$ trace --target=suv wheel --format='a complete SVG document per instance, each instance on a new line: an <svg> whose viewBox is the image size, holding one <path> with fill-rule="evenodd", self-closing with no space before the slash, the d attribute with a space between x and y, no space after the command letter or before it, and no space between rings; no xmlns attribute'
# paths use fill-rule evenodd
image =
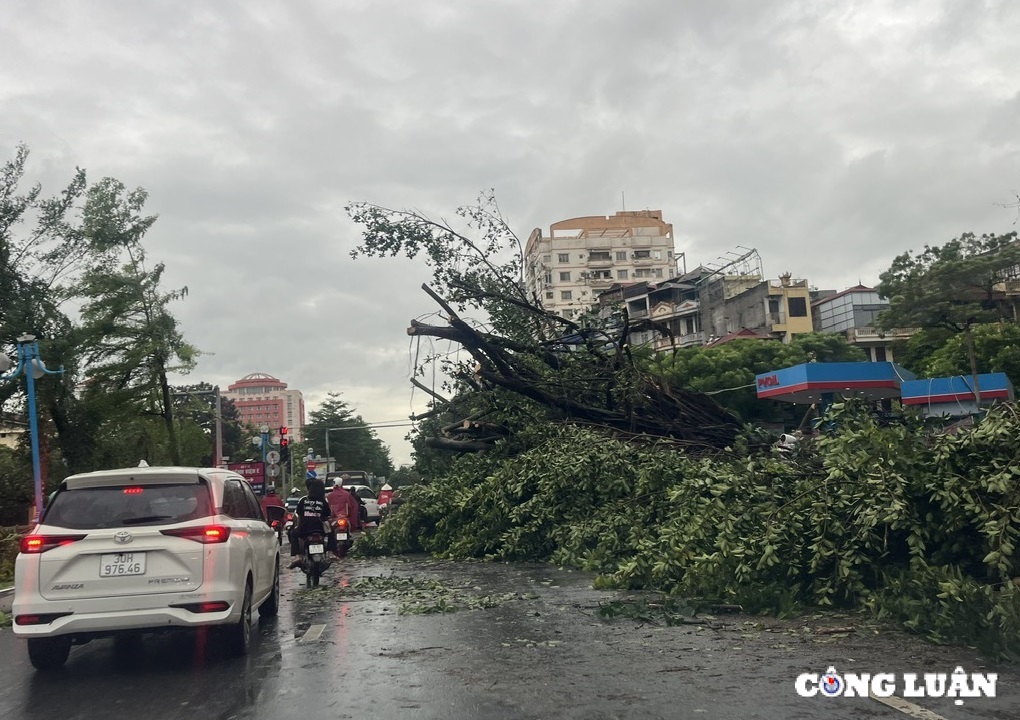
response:
<svg viewBox="0 0 1020 720"><path fill-rule="evenodd" d="M49 638L28 638L28 651L31 664L38 670L44 671L57 669L63 666L67 659L71 648L71 639L68 635Z"/></svg>
<svg viewBox="0 0 1020 720"><path fill-rule="evenodd" d="M278 614L280 603L280 583L279 560L277 557L276 569L275 567L273 586L270 594L259 608L259 616L265 618L274 617Z"/></svg>
<svg viewBox="0 0 1020 720"><path fill-rule="evenodd" d="M227 628L227 645L230 652L237 657L246 655L250 647L253 620L252 605L252 585L250 579L246 584L242 605L241 617L237 623Z"/></svg>

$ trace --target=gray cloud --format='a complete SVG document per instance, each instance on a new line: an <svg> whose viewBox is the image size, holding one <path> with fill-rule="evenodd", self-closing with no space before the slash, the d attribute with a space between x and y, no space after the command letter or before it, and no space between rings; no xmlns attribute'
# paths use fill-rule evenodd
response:
<svg viewBox="0 0 1020 720"><path fill-rule="evenodd" d="M965 233L1011 230L1014 215L1000 206L1020 184L1020 57L1014 52L1020 13L1011 2L860 2L539 1L308 2L126 3L16 0L0 33L0 155L22 140L33 150L31 172L53 192L79 164L95 179L109 175L150 190L150 209L161 215L149 238L150 258L167 262L167 283L191 289L176 311L188 338L206 351L195 376L224 385L251 371L269 371L304 391L312 404L336 389L368 420L393 420L425 407L425 398L407 386L413 347L404 332L409 320L438 309L418 288L429 273L420 262L348 258L359 237L342 206L356 199L447 216L491 186L519 236L569 216L614 213L620 206L662 208L690 265L707 262L738 245L757 246L771 275L788 270L822 288L874 281L897 253ZM403 429L380 431L399 462L409 459Z"/></svg>

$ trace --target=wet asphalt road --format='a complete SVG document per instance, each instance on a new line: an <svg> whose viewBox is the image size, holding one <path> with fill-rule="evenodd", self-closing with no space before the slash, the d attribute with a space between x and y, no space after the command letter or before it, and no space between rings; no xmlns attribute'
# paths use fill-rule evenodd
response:
<svg viewBox="0 0 1020 720"><path fill-rule="evenodd" d="M792 682L801 671L823 672L830 664L858 672L951 670L960 663L968 670L999 670L999 697L970 700L962 708L945 699L914 701L950 720L1020 718L1020 672L1010 668L977 667L983 662L967 650L933 647L914 638L859 628L845 637L818 632L822 624L848 623L843 619L785 622L735 615L678 627L658 627L624 619L607 624L595 614L599 604L620 595L591 589L591 577L543 565L508 565L395 558L344 562L330 569L323 588L306 591L300 571L285 574L283 607L277 620L261 623L251 654L242 660L224 657L213 642L202 648L189 637L148 637L136 647L118 647L108 639L75 648L63 672L43 676L30 667L23 644L6 629L0 630L0 718L6 720L216 718L275 720L279 718L445 718L484 720L508 718L661 718L734 720L740 718L886 718L902 720L911 716L867 698L799 698Z"/></svg>

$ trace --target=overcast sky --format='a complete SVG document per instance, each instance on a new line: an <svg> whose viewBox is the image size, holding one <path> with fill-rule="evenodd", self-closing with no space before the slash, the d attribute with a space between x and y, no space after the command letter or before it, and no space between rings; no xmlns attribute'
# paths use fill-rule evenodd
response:
<svg viewBox="0 0 1020 720"><path fill-rule="evenodd" d="M518 236L565 218L616 213L625 194L627 209L662 209L690 266L710 262L738 246L756 247L771 278L788 271L822 289L874 283L896 254L971 232L1001 233L1014 229L1013 191L1020 188L1020 4L1012 0L854 2L514 0L124 1L5 0L0 36L0 160L8 160L19 141L30 146L30 175L54 194L78 166L150 191L149 209L161 217L146 239L150 259L165 261L167 287L188 285L190 296L173 308L187 339L206 352L190 380L226 385L253 371L271 373L303 392L310 407L335 390L369 422L396 420L425 409L427 397L409 388L413 347L405 333L410 320L438 310L419 288L429 272L417 262L348 258L360 235L342 208L356 199L447 216L491 187ZM398 464L411 460L403 429L379 430Z"/></svg>

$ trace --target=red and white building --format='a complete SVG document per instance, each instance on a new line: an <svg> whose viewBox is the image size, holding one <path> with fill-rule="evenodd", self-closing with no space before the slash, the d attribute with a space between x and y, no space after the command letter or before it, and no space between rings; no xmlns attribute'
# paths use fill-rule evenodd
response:
<svg viewBox="0 0 1020 720"><path fill-rule="evenodd" d="M305 410L301 390L289 390L286 383L268 374L256 372L242 378L229 386L223 396L232 400L239 413L241 422L256 428L264 424L275 430L282 426L288 427L290 436L296 441L302 441L302 429L305 422Z"/></svg>

